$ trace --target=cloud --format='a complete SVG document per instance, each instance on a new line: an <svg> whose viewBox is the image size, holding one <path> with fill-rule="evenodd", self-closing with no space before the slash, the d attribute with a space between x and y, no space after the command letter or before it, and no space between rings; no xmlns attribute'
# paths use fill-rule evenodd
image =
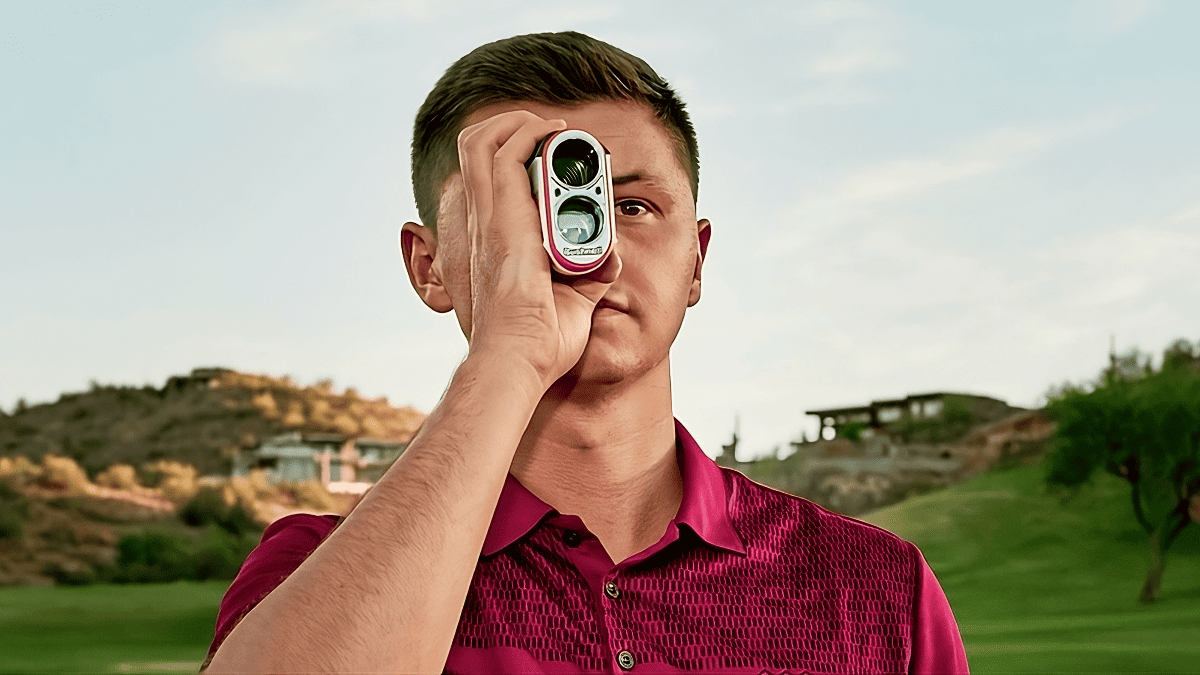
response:
<svg viewBox="0 0 1200 675"><path fill-rule="evenodd" d="M869 216L876 220L885 216L884 205L934 192L1018 165L1045 149L1077 139L1096 136L1116 128L1144 112L1140 110L1094 114L1063 123L998 128L983 133L940 156L898 158L855 169L827 185L805 187L796 191L803 196L781 215L779 222L804 222L806 227L788 232L772 243L770 257L791 255L818 231L839 228Z"/></svg>
<svg viewBox="0 0 1200 675"><path fill-rule="evenodd" d="M429 20L438 14L453 11L461 2L436 3L431 0L417 0L334 2L330 0L315 0L261 11L233 13L199 48L195 58L202 69L222 79L239 83L279 86L300 86L327 81L335 75L338 56L353 42L356 31L364 27Z"/></svg>
<svg viewBox="0 0 1200 675"><path fill-rule="evenodd" d="M883 71L897 68L901 63L901 59L896 53L880 50L857 50L854 51L823 56L817 59L811 69L812 74L818 76L825 76L829 75L842 76L852 75L862 72Z"/></svg>
<svg viewBox="0 0 1200 675"><path fill-rule="evenodd" d="M1192 220L1200 219L1200 203L1195 205L1182 211L1171 217L1170 222L1175 223L1179 223Z"/></svg>
<svg viewBox="0 0 1200 675"><path fill-rule="evenodd" d="M1108 27L1115 32L1123 30L1135 24L1154 9L1157 4L1152 0L1110 0L1100 4L1102 14L1105 18Z"/></svg>
<svg viewBox="0 0 1200 675"><path fill-rule="evenodd" d="M1158 3L1154 0L1085 0L1076 3L1070 17L1068 29L1082 36L1094 38L1107 38L1132 28L1157 9Z"/></svg>
<svg viewBox="0 0 1200 675"><path fill-rule="evenodd" d="M317 64L304 58L306 50L310 49L328 35L325 30L307 27L251 30L228 30L217 37L212 46L212 58L219 71L229 79L245 83L287 84L312 75L318 68Z"/></svg>

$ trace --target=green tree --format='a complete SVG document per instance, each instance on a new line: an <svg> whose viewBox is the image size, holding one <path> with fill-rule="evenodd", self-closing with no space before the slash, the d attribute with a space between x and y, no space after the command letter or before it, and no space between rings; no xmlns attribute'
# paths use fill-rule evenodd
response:
<svg viewBox="0 0 1200 675"><path fill-rule="evenodd" d="M1121 357L1114 356L1111 365L1093 386L1066 387L1051 397L1046 411L1058 422L1048 459L1047 483L1071 488L1085 483L1097 469L1106 471L1129 482L1133 514L1147 533L1150 552L1149 572L1139 600L1149 604L1156 599L1165 567L1167 551L1181 531L1193 522L1188 510L1191 502L1200 492L1200 348L1180 339L1166 349L1161 369L1156 372L1137 350Z"/></svg>

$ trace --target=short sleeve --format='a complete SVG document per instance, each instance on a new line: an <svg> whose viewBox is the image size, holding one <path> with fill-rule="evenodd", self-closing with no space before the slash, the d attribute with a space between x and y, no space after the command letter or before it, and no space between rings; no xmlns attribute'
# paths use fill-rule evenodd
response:
<svg viewBox="0 0 1200 675"><path fill-rule="evenodd" d="M292 514L279 519L267 527L258 545L248 556L221 601L212 642L202 669L206 666L222 642L242 618L296 569L336 527L341 517L337 515Z"/></svg>
<svg viewBox="0 0 1200 675"><path fill-rule="evenodd" d="M919 562L917 600L913 625L912 653L908 671L910 675L965 675L969 673L965 650L957 624L947 599L934 573L918 550L917 557Z"/></svg>

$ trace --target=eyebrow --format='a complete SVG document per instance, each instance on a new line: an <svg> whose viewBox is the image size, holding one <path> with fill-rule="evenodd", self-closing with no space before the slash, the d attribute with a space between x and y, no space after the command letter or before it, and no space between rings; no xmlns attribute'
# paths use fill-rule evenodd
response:
<svg viewBox="0 0 1200 675"><path fill-rule="evenodd" d="M640 181L649 177L647 177L640 173L632 173L614 177L612 182L614 186L618 186Z"/></svg>

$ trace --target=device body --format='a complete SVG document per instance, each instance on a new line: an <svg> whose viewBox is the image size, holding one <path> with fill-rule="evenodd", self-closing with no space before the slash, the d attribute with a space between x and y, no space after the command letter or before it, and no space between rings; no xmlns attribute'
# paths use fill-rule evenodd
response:
<svg viewBox="0 0 1200 675"><path fill-rule="evenodd" d="M537 204L542 230L543 245L555 270L566 275L583 275L600 267L608 257L616 240L610 153L597 139L584 131L571 129L552 133L542 140L526 165L529 174L533 196Z"/></svg>

